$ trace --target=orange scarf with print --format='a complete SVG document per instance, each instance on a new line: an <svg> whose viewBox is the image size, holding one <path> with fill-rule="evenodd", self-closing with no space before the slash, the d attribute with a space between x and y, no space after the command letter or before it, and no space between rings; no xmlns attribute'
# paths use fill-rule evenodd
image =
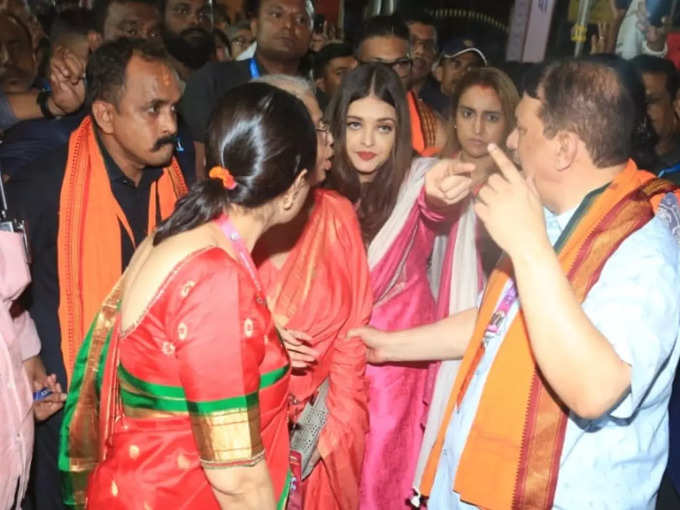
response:
<svg viewBox="0 0 680 510"><path fill-rule="evenodd" d="M59 308L58 312L61 335L61 346L66 373L70 380L76 356L88 326L95 316L102 302L122 274L121 225L134 244L134 237L127 218L113 195L103 157L96 139L91 116L87 116L70 137L68 154L64 178L61 188L57 242L57 258L59 289ZM188 191L178 164L174 158L169 166L163 170L163 174L152 186L150 191L148 221L148 232L154 230L158 211L161 218L166 218L173 212L176 201Z"/></svg>
<svg viewBox="0 0 680 510"><path fill-rule="evenodd" d="M511 324L490 370L470 432L459 463L454 489L464 501L485 509L551 509L553 501L568 414L568 410L545 383L532 355L527 329L521 310ZM625 169L592 203L580 218L558 254L560 264L571 284L580 303L597 280L606 261L627 237L647 223L654 215L653 204L659 196L674 190L674 184L658 179L650 180L630 161ZM511 262L506 257L491 275L479 312L474 334L466 351L445 412L445 417L427 464L421 488L423 495L430 495L451 415L463 399L470 380L484 352L482 338L512 271Z"/></svg>

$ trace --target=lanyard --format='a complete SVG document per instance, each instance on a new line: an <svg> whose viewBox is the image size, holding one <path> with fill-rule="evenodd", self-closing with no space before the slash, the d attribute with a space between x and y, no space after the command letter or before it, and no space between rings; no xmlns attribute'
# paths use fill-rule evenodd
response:
<svg viewBox="0 0 680 510"><path fill-rule="evenodd" d="M507 316L511 307L517 299L517 290L514 282L511 282L510 286L503 296L500 304L493 314L484 333L484 339L486 339L497 334L503 321Z"/></svg>
<svg viewBox="0 0 680 510"><path fill-rule="evenodd" d="M250 274L252 280L256 287L259 294L262 294L262 288L255 265L249 252L245 246L240 235L229 220L226 214L222 214L219 218L215 220L222 230L226 237L230 242L237 253L242 263Z"/></svg>
<svg viewBox="0 0 680 510"><path fill-rule="evenodd" d="M506 291L499 305L491 317L483 336L484 345L494 336L499 332L501 325L507 316L510 309L517 299L518 293L514 282L511 281L510 286ZM583 200L570 219L568 223L561 233L554 246L555 251L558 253L562 248L580 220L586 213L595 200L606 188L608 184L589 193Z"/></svg>
<svg viewBox="0 0 680 510"><path fill-rule="evenodd" d="M657 176L658 177L660 178L667 174L671 174L680 171L680 164L677 164L673 166L668 168L662 169Z"/></svg>
<svg viewBox="0 0 680 510"><path fill-rule="evenodd" d="M249 61L249 67L251 78L252 79L256 79L260 77L261 75L256 61L254 57L251 57Z"/></svg>

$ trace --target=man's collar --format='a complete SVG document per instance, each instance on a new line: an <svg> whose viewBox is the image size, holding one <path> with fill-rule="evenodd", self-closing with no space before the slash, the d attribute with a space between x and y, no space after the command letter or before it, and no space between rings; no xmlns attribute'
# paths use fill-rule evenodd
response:
<svg viewBox="0 0 680 510"><path fill-rule="evenodd" d="M667 167L672 166L680 162L680 134L674 138L673 144L673 148L667 153L659 156L659 160Z"/></svg>
<svg viewBox="0 0 680 510"><path fill-rule="evenodd" d="M546 225L551 225L555 228L558 229L560 234L565 229L578 207L573 208L560 214L555 214L551 212L548 208L544 207L544 214L546 221Z"/></svg>

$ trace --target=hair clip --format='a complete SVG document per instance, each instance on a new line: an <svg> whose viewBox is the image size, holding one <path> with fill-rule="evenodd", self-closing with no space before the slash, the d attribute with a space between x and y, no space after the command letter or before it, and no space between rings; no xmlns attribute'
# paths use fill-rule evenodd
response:
<svg viewBox="0 0 680 510"><path fill-rule="evenodd" d="M228 190L232 190L237 187L237 183L232 175L229 170L223 167L219 166L215 166L211 168L208 174L210 178L218 179L222 181L223 187Z"/></svg>

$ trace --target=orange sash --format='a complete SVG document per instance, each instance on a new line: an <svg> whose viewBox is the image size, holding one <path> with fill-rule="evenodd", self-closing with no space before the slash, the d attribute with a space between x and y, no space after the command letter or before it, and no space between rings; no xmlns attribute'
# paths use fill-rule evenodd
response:
<svg viewBox="0 0 680 510"><path fill-rule="evenodd" d="M548 509L552 506L568 415L568 411L546 385L534 361L521 309L511 324L490 370L459 465L454 489L464 501L486 509ZM603 266L611 255L628 236L646 224L654 215L652 203L658 195L675 189L671 183L657 179L647 180L631 160L625 170L614 179L604 192L595 198L558 253L558 259L580 303L598 279ZM470 379L483 355L483 335L512 271L510 262L506 257L491 275L480 309L474 333L466 352L445 412L445 417L427 464L421 489L423 494L430 495L452 412L462 401Z"/></svg>
<svg viewBox="0 0 680 510"><path fill-rule="evenodd" d="M122 250L120 232L121 224L134 246L134 237L127 218L112 193L109 179L92 124L91 116L87 116L70 137L65 174L61 189L57 243L57 256L59 287L59 318L61 334L61 347L67 376L70 380L76 356L88 326L95 316L102 302L122 274ZM148 233L155 228L157 212L160 208L160 216L165 219L172 213L176 200L188 191L179 167L174 158L171 164L163 170L163 175L150 188Z"/></svg>
<svg viewBox="0 0 680 510"><path fill-rule="evenodd" d="M424 157L435 156L442 147L436 147L436 130L438 119L432 110L424 103L416 97L415 93L412 90L407 93L407 98L410 117L412 146L415 151L420 155Z"/></svg>

